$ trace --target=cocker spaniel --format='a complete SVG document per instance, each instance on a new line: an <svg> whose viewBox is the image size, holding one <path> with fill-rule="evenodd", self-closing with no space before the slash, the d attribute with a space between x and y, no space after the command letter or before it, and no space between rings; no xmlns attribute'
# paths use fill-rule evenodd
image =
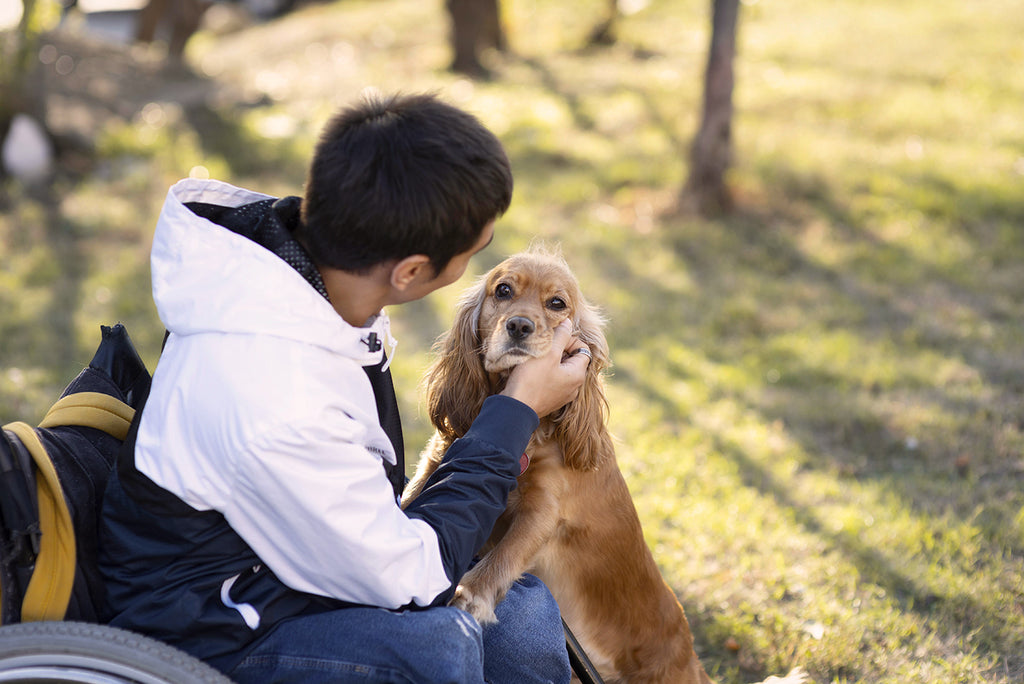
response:
<svg viewBox="0 0 1024 684"><path fill-rule="evenodd" d="M694 652L692 636L682 607L664 580L643 538L640 521L617 463L606 421L608 407L603 390L602 372L610 363L602 315L587 302L566 262L557 254L536 248L513 256L496 266L462 297L453 329L438 341L439 355L426 377L427 404L435 431L403 496L403 504L415 498L451 443L467 432L486 397L501 390L510 369L527 358L545 354L550 346L554 329L563 319L570 318L577 338L588 346L592 357L584 384L575 400L541 422L527 450L528 461L480 560L461 580L451 604L470 612L482 625L496 620L493 609L513 583L527 570L542 579L554 595L565 620L606 682L703 684L710 681ZM794 678L776 682L803 681L795 671Z"/></svg>

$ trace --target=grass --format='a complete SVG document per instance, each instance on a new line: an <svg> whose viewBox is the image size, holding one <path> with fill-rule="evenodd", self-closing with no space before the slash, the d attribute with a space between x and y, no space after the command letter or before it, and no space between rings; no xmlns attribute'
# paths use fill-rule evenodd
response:
<svg viewBox="0 0 1024 684"><path fill-rule="evenodd" d="M89 357L100 324L123 319L152 367L161 331L148 295L147 243L167 185L192 170L282 195L300 191L304 160L325 117L364 88L438 91L481 116L506 142L516 174L516 196L493 245L471 266L477 274L536 238L561 243L587 292L610 315L614 369L608 380L620 459L662 572L685 604L703 661L718 682L744 682L803 663L818 682L1015 682L1024 679L1024 227L1023 17L1012 0L981 3L745 1L741 13L735 120L737 212L709 221L674 210L686 172L686 146L696 127L709 20L707 2L655 0L622 21L620 44L604 50L582 49L590 17L601 17L602 1L505 0L513 55L491 57L498 78L476 84L448 74L442 2L349 0L309 6L278 21L223 35L200 34L189 49L198 76L166 75L165 90L140 95L134 111L108 118L93 130L97 156L87 175L61 178L49 197L34 199L9 182L0 223L0 416L32 420ZM406 418L410 460L428 435L416 389L432 339L449 325L458 286L392 313L400 344L394 367ZM197 82L203 94L176 105L168 93Z"/></svg>

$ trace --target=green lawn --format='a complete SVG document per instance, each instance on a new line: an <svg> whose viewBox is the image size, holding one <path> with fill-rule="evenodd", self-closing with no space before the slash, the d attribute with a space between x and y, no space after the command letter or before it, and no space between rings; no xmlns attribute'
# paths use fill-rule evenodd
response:
<svg viewBox="0 0 1024 684"><path fill-rule="evenodd" d="M736 213L715 221L676 212L676 198L686 176L686 147L696 128L709 26L708 1L655 0L623 19L618 46L582 50L584 35L601 15L605 0L505 0L512 56L492 56L496 79L474 84L447 73L446 22L440 0L342 0L312 5L274 22L219 36L207 30L189 46L195 75L169 74L151 91L122 96L119 112L91 130L97 154L83 178L61 178L49 198L34 199L8 182L0 222L0 418L35 420L91 354L101 323L124 321L152 367L162 332L148 294L148 242L167 185L192 171L283 195L300 193L306 156L325 117L368 85L385 90L435 90L479 115L506 142L516 174L516 195L494 241L460 285L392 313L399 342L395 366L412 458L428 434L417 388L433 338L451 323L453 302L470 278L537 238L561 244L586 291L609 314L611 420L624 470L657 560L687 609L704 665L719 683L746 682L802 663L818 682L1019 682L1024 680L1024 39L1024 13L1015 1L745 1L741 10L734 128ZM154 55L145 51L132 56L152 74Z"/></svg>

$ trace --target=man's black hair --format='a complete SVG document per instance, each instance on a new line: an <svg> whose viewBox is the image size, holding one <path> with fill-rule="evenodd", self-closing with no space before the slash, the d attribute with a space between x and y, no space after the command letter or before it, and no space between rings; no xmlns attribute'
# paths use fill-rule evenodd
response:
<svg viewBox="0 0 1024 684"><path fill-rule="evenodd" d="M318 265L360 273L378 264L416 254L427 255L436 274L442 271L452 257L473 247L486 224L505 212L511 200L512 176L508 158L499 140L474 117L430 95L373 95L337 114L326 126L314 154L307 180L298 237Z"/></svg>

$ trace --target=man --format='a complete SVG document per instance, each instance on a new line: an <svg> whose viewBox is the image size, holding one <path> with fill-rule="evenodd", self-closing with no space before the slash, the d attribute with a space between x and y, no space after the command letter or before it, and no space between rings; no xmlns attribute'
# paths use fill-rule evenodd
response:
<svg viewBox="0 0 1024 684"><path fill-rule="evenodd" d="M431 96L372 97L338 114L326 127L310 165L304 198L271 198L213 181L183 181L171 188L155 231L152 253L153 298L169 333L144 411L133 427L104 500L100 541L111 624L154 636L202 658L240 682L568 682L570 674L556 604L537 578L525 577L498 608L499 624L482 629L467 613L445 605L502 511L519 472L519 459L540 417L571 401L584 379L587 358L566 353L584 346L561 327L550 355L525 362L512 373L502 394L490 398L466 436L454 444L425 490L404 512L396 502L404 483L404 447L383 344L390 337L384 307L415 300L460 278L472 255L486 246L511 199L512 177L501 143L475 119Z"/></svg>

